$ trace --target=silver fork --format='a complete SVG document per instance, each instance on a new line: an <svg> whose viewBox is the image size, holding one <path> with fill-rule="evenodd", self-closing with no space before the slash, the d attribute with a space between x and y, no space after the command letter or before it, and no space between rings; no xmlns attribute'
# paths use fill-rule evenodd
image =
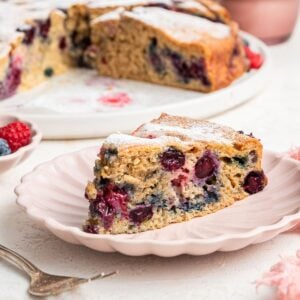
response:
<svg viewBox="0 0 300 300"><path fill-rule="evenodd" d="M38 296L44 296L55 295L69 290L81 284L89 282L96 279L102 279L113 275L117 273L116 271L109 273L101 273L93 277L87 279L85 278L81 278L61 276L52 275L44 272L39 269L26 259L17 253L7 248L0 244L0 256L9 262L15 265L26 272L30 276L31 280L30 286L28 291L31 295Z"/></svg>

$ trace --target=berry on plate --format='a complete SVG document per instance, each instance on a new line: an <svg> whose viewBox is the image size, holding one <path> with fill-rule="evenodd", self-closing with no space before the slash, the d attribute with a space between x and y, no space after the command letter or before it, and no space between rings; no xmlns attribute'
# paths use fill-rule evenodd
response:
<svg viewBox="0 0 300 300"><path fill-rule="evenodd" d="M253 51L249 46L244 46L246 55L249 60L250 64L250 69L259 69L262 65L264 61L264 59L262 55Z"/></svg>
<svg viewBox="0 0 300 300"><path fill-rule="evenodd" d="M0 138L6 140L11 150L11 152L15 152L16 151L21 147L25 146L29 144L31 140L31 132L30 127L26 124L22 122L18 121L15 121L1 128L0 129Z"/></svg>
<svg viewBox="0 0 300 300"><path fill-rule="evenodd" d="M0 156L4 156L10 154L11 152L11 150L6 140L1 138L0 139Z"/></svg>

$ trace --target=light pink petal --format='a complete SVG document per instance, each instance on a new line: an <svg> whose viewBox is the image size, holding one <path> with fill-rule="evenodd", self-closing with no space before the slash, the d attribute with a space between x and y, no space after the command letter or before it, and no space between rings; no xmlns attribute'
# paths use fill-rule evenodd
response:
<svg viewBox="0 0 300 300"><path fill-rule="evenodd" d="M277 293L278 299L283 300L300 300L300 250L298 250L295 257L289 257L281 258L281 261L271 267L270 271L264 274L262 279L256 281L258 287L261 285L265 285L273 287L277 289Z"/></svg>
<svg viewBox="0 0 300 300"><path fill-rule="evenodd" d="M286 153L292 158L298 160L300 160L300 147L295 147L291 149Z"/></svg>

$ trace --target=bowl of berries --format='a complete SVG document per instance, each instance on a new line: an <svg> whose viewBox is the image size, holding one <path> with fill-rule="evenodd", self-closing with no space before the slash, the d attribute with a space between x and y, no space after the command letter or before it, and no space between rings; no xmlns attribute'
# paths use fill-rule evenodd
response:
<svg viewBox="0 0 300 300"><path fill-rule="evenodd" d="M15 116L5 115L0 115L0 175L18 164L24 161L33 151L41 141L42 135L40 131L36 127L32 122L22 120Z"/></svg>

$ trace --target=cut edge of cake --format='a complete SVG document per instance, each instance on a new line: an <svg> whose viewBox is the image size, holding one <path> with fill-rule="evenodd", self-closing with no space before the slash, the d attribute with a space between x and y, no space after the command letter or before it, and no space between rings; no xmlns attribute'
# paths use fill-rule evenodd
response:
<svg viewBox="0 0 300 300"><path fill-rule="evenodd" d="M162 114L161 117L141 126L130 135L120 134L113 134L104 141L94 167L95 179L87 184L85 195L90 204L89 209L89 216L83 230L90 233L109 233L113 234L128 233L135 233L164 227L170 224L185 221L212 213L231 205L235 202L263 190L267 183L267 179L262 169L262 145L259 140L250 135L237 132L230 128L205 121L201 121Z"/></svg>

